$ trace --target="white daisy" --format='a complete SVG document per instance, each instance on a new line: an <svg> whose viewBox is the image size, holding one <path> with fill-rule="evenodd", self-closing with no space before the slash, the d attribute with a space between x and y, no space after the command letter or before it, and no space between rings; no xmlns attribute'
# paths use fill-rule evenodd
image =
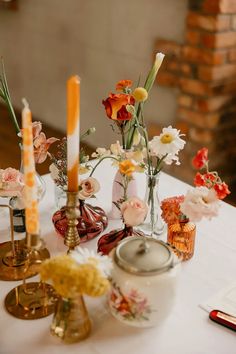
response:
<svg viewBox="0 0 236 354"><path fill-rule="evenodd" d="M163 128L162 132L159 136L155 136L149 143L149 147L150 149L151 155L161 158L166 155L169 154L173 157L178 154L179 151L183 149L186 142L182 139L179 137L181 136L180 131L176 129L171 126L170 126L166 128Z"/></svg>
<svg viewBox="0 0 236 354"><path fill-rule="evenodd" d="M112 262L110 257L96 253L93 250L91 251L86 248L78 247L70 254L75 261L79 264L90 264L94 266L101 272L103 276L107 277L110 276L111 271L112 267Z"/></svg>

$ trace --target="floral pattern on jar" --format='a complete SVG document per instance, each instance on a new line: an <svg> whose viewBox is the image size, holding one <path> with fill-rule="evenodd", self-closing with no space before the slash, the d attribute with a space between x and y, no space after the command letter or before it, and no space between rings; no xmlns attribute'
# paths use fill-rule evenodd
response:
<svg viewBox="0 0 236 354"><path fill-rule="evenodd" d="M133 288L125 294L121 291L120 287L116 283L112 283L112 288L109 299L109 303L111 310L115 312L115 314L122 318L123 320L130 321L149 321L150 314L153 312L149 304L146 296L138 291L137 289Z"/></svg>

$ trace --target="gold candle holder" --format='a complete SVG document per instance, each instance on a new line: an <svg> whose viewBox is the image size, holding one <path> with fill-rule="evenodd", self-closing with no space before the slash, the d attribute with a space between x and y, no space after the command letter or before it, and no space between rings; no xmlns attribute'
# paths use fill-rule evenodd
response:
<svg viewBox="0 0 236 354"><path fill-rule="evenodd" d="M7 208L9 211L10 233L10 241L4 242L0 244L0 280L8 281L12 281L21 280L24 278L30 278L38 273L35 269L35 267L32 267L25 271L26 266L29 256L29 238L34 236L26 235L25 239L19 240L14 240L13 217L13 211L11 206L7 205L0 205L1 208ZM49 251L44 247L40 247L35 253L34 257L41 261L50 257ZM32 240L30 243L34 244Z"/></svg>
<svg viewBox="0 0 236 354"><path fill-rule="evenodd" d="M26 283L26 277L29 273L30 268L35 274L39 271L39 267L43 260L40 256L40 252L44 247L44 243L38 234L27 234L25 244L28 250L27 257L24 267L24 272L23 283L10 291L5 298L5 306L7 311L16 318L25 319L36 319L48 316L54 312L57 296L52 286L42 282L36 282Z"/></svg>
<svg viewBox="0 0 236 354"><path fill-rule="evenodd" d="M77 220L80 215L80 211L77 207L78 199L78 192L71 192L67 191L67 205L66 216L68 221L68 225L67 230L65 234L64 243L68 248L68 252L66 253L70 253L75 247L79 245L80 241L80 239L77 228L78 220Z"/></svg>

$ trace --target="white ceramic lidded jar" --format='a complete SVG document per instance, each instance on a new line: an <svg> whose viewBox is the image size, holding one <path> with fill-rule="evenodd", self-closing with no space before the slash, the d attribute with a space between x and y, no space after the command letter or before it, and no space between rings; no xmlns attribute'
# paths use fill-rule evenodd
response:
<svg viewBox="0 0 236 354"><path fill-rule="evenodd" d="M146 237L136 237L132 236L121 241L117 247L112 253L113 261L112 284L111 290L108 301L112 315L122 322L134 327L151 327L160 324L168 315L171 311L175 298L177 277L180 267L180 262L168 245L161 241Z"/></svg>

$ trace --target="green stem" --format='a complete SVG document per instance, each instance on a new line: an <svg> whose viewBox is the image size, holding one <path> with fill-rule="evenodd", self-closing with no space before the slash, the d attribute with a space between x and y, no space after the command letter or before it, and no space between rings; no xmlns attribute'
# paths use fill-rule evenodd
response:
<svg viewBox="0 0 236 354"><path fill-rule="evenodd" d="M7 107L9 111L12 118L13 123L17 134L20 133L20 128L17 121L16 117L11 101L10 93L8 87L5 71L3 59L2 60L2 76L0 75L1 91L1 96Z"/></svg>
<svg viewBox="0 0 236 354"><path fill-rule="evenodd" d="M101 158L93 168L89 176L90 177L92 176L96 169L100 164L103 160L108 159L108 158L113 159L117 161L119 161L118 159L113 156L103 156L105 157Z"/></svg>
<svg viewBox="0 0 236 354"><path fill-rule="evenodd" d="M155 175L160 172L161 168L161 165L164 160L167 156L169 154L164 155L161 159L159 159L157 160L157 164L153 173Z"/></svg>

